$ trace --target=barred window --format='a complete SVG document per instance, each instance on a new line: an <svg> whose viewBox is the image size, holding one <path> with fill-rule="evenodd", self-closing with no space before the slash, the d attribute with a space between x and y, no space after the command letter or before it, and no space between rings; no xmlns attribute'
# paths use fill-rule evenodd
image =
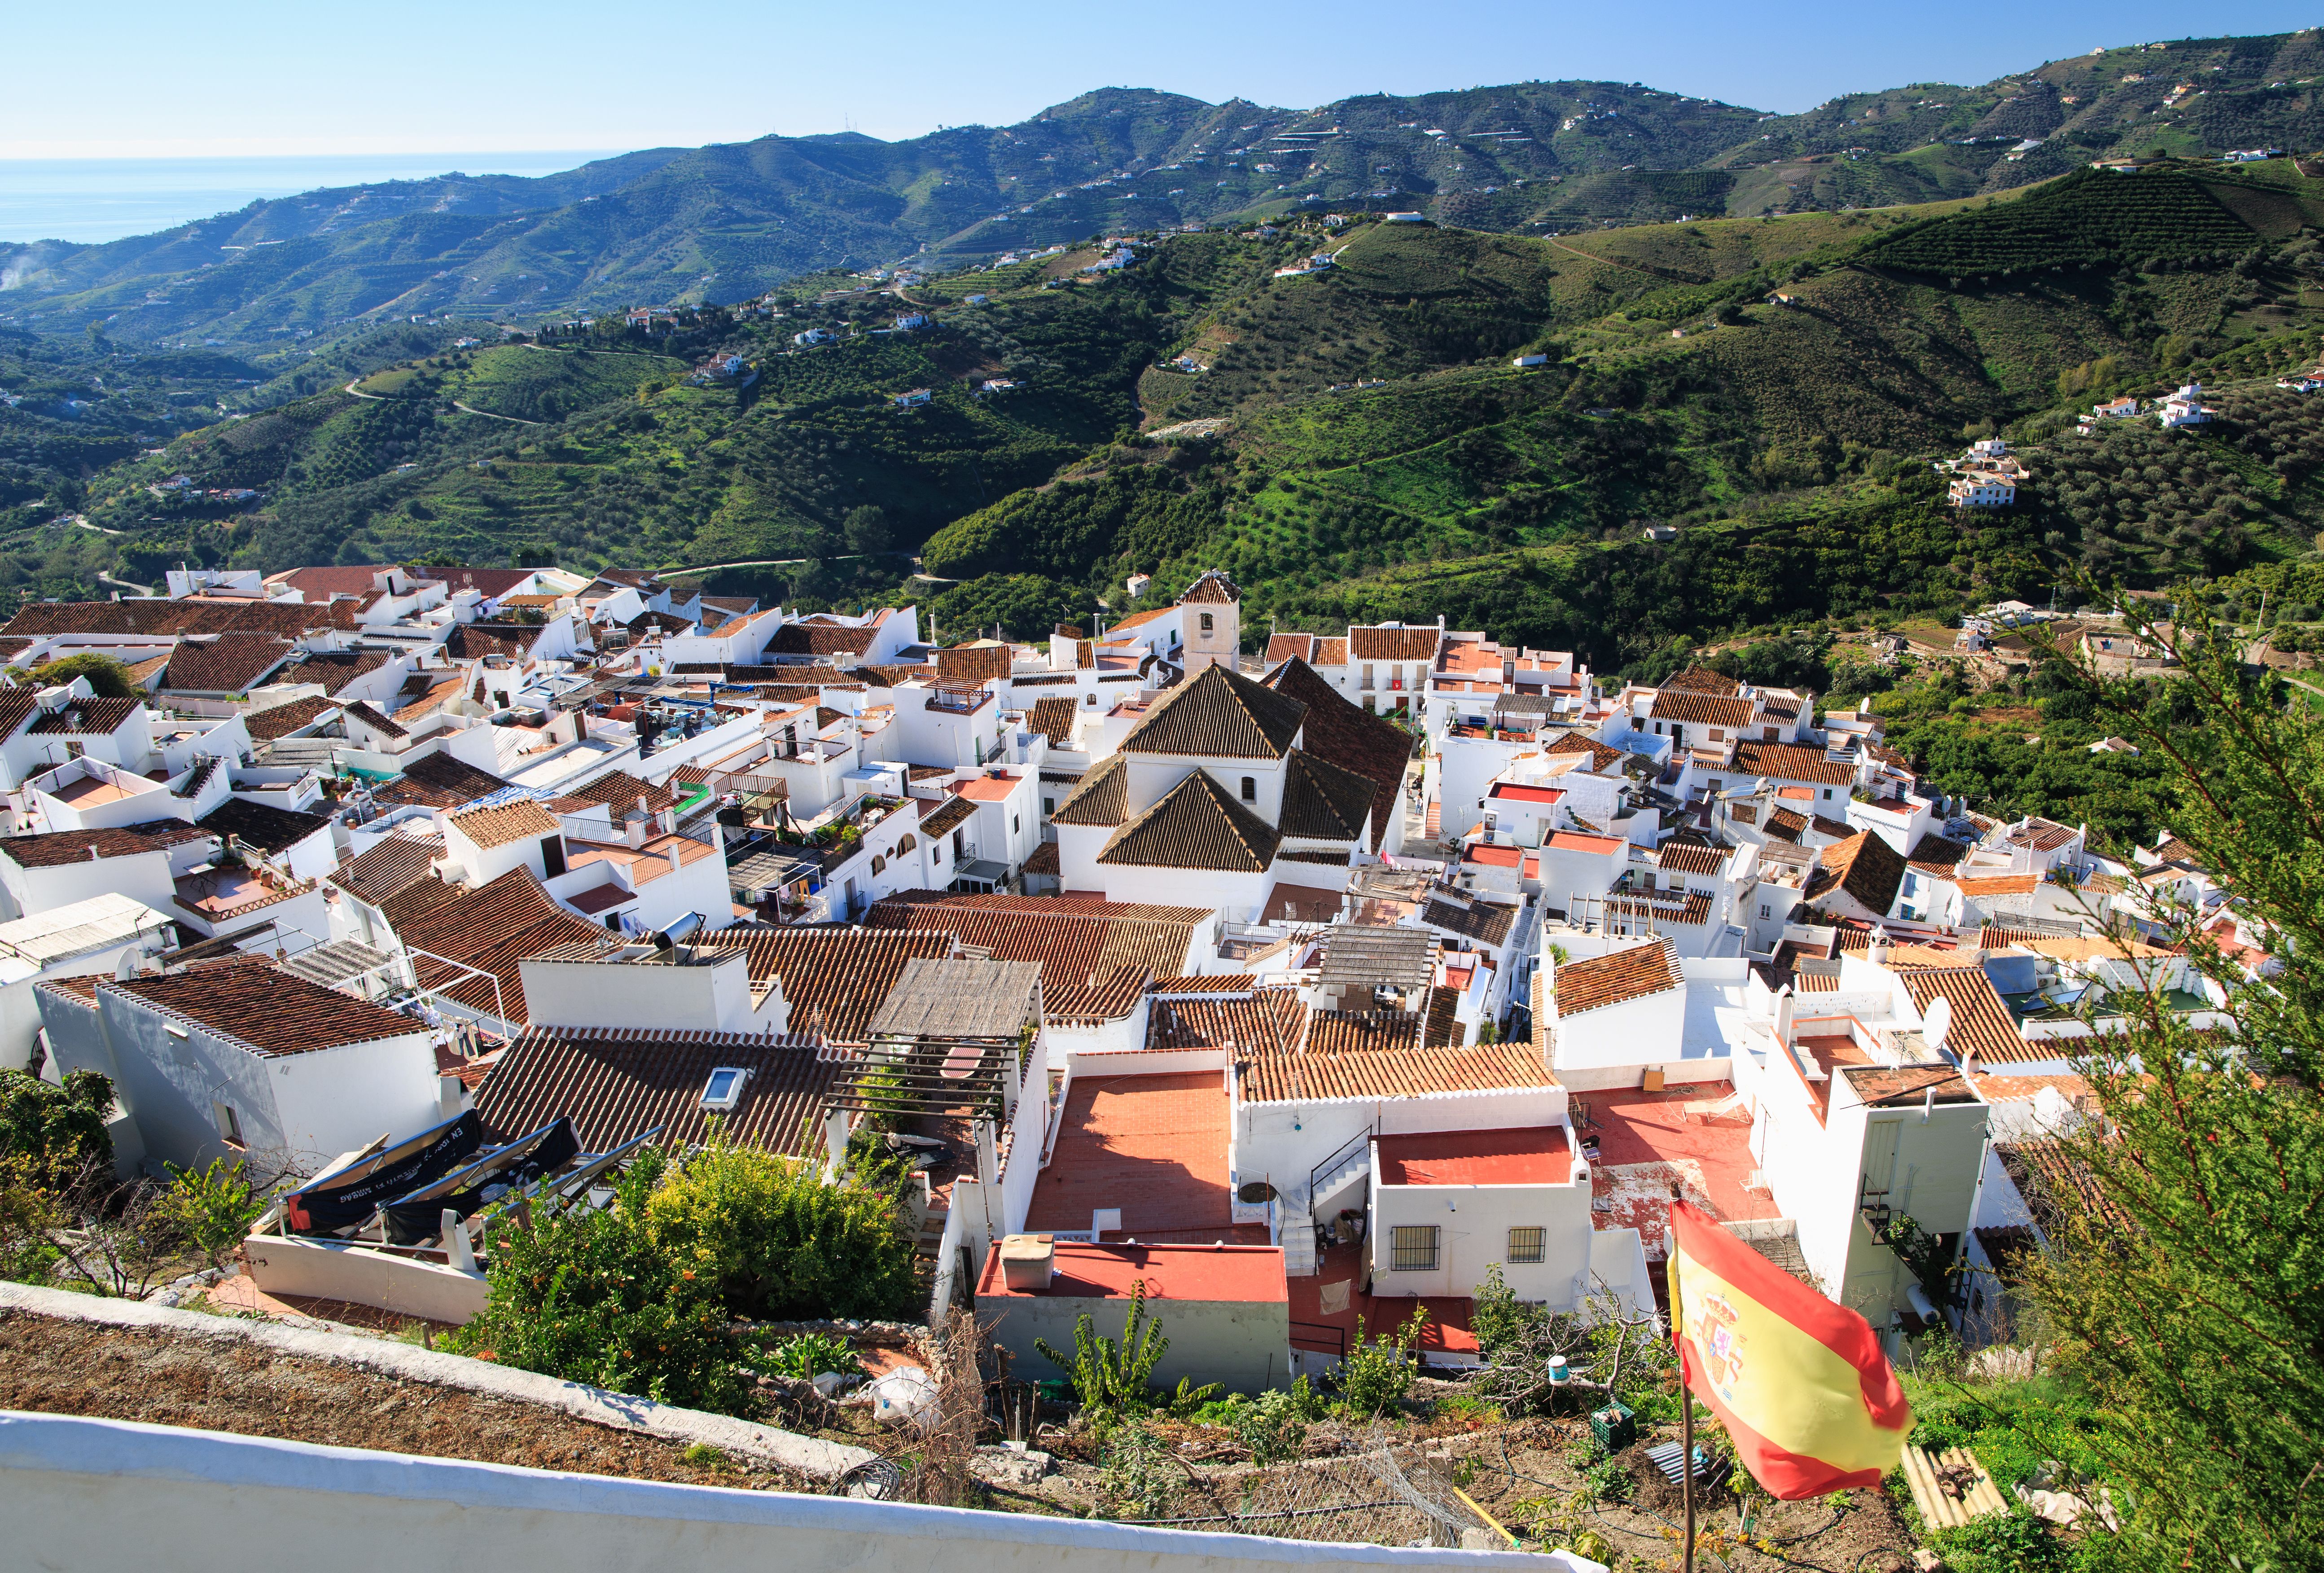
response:
<svg viewBox="0 0 2324 1573"><path fill-rule="evenodd" d="M1514 1227L1508 1230L1507 1262L1511 1264L1538 1264L1545 1260L1545 1228L1539 1226Z"/></svg>
<svg viewBox="0 0 2324 1573"><path fill-rule="evenodd" d="M1434 1271L1438 1265L1439 1228L1435 1226L1396 1226L1391 1230L1391 1271Z"/></svg>

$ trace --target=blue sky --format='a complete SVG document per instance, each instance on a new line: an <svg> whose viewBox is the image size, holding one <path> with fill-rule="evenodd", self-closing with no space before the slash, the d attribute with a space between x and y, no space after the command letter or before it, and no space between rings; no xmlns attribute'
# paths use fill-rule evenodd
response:
<svg viewBox="0 0 2324 1573"><path fill-rule="evenodd" d="M902 0L880 6L613 0L407 0L387 6L225 0L208 7L110 0L24 7L9 19L9 90L0 97L0 158L198 156L636 147L853 128L891 139L951 124L1010 122L1095 86L1132 86L1304 107L1359 92L1412 92L1541 78L1628 80L1775 111L1799 111L1839 93L1931 79L1973 83L2097 47L2204 34L2278 32L2310 24L2315 14L2290 4L2010 3L1963 0L1941 6L1804 0L1773 9L1692 0L1639 5L1477 0L1456 5L1347 0L1334 6L1216 4L966 6Z"/></svg>

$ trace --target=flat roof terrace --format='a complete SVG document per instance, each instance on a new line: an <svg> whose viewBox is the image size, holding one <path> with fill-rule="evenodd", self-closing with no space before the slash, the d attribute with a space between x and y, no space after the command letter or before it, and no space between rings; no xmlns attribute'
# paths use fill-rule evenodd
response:
<svg viewBox="0 0 2324 1573"><path fill-rule="evenodd" d="M1156 1075L1078 1078L1073 1082L1055 1151L1035 1187L1025 1226L1028 1232L1091 1231L1095 1212L1119 1209L1120 1228L1106 1231L1103 1238L1268 1245L1264 1227L1235 1227L1227 1171L1231 1112L1222 1073L1204 1071Z"/></svg>
<svg viewBox="0 0 2324 1573"><path fill-rule="evenodd" d="M1379 1138L1379 1182L1383 1185L1532 1185L1572 1183L1572 1158L1563 1126L1535 1126L1508 1129L1388 1136Z"/></svg>
<svg viewBox="0 0 2324 1573"><path fill-rule="evenodd" d="M1746 1108L1728 1106L1735 1090L1729 1082L1694 1084L1657 1093L1631 1090L1590 1093L1573 1099L1573 1121L1587 1154L1593 1138L1598 1149L1591 1173L1593 1228L1637 1228L1647 1262L1657 1264L1667 1258L1668 1208L1673 1200L1684 1200L1724 1222L1779 1217L1770 1195L1749 1186L1760 1165L1750 1151L1751 1118Z"/></svg>

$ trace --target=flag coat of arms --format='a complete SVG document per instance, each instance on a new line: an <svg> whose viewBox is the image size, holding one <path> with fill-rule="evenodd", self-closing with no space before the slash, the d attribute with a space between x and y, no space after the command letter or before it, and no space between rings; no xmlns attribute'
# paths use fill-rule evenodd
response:
<svg viewBox="0 0 2324 1573"><path fill-rule="evenodd" d="M1774 1496L1787 1501L1877 1485L1885 1471L1897 1466L1913 1415L1890 1365L1866 1319L1785 1273L1708 1216L1684 1203L1671 1208L1671 1298L1674 1337L1686 1385L1720 1419L1753 1477Z"/></svg>

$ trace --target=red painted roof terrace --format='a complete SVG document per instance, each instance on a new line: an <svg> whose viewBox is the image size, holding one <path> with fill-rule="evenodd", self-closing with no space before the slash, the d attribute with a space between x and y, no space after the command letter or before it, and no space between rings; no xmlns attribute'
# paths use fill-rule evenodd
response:
<svg viewBox="0 0 2324 1573"><path fill-rule="evenodd" d="M1379 1181L1381 1185L1531 1185L1572 1183L1572 1156L1563 1126L1534 1126L1508 1129L1384 1136L1379 1139Z"/></svg>
<svg viewBox="0 0 2324 1573"><path fill-rule="evenodd" d="M1148 1300L1260 1302L1285 1303L1287 1294L1283 1253L1278 1247L1225 1245L1099 1245L1061 1241L1054 1244L1054 1273L1049 1286L1039 1290L1012 1290L1007 1286L1000 1250L989 1251L976 1291L977 1298L1128 1298L1133 1282L1143 1281Z"/></svg>

